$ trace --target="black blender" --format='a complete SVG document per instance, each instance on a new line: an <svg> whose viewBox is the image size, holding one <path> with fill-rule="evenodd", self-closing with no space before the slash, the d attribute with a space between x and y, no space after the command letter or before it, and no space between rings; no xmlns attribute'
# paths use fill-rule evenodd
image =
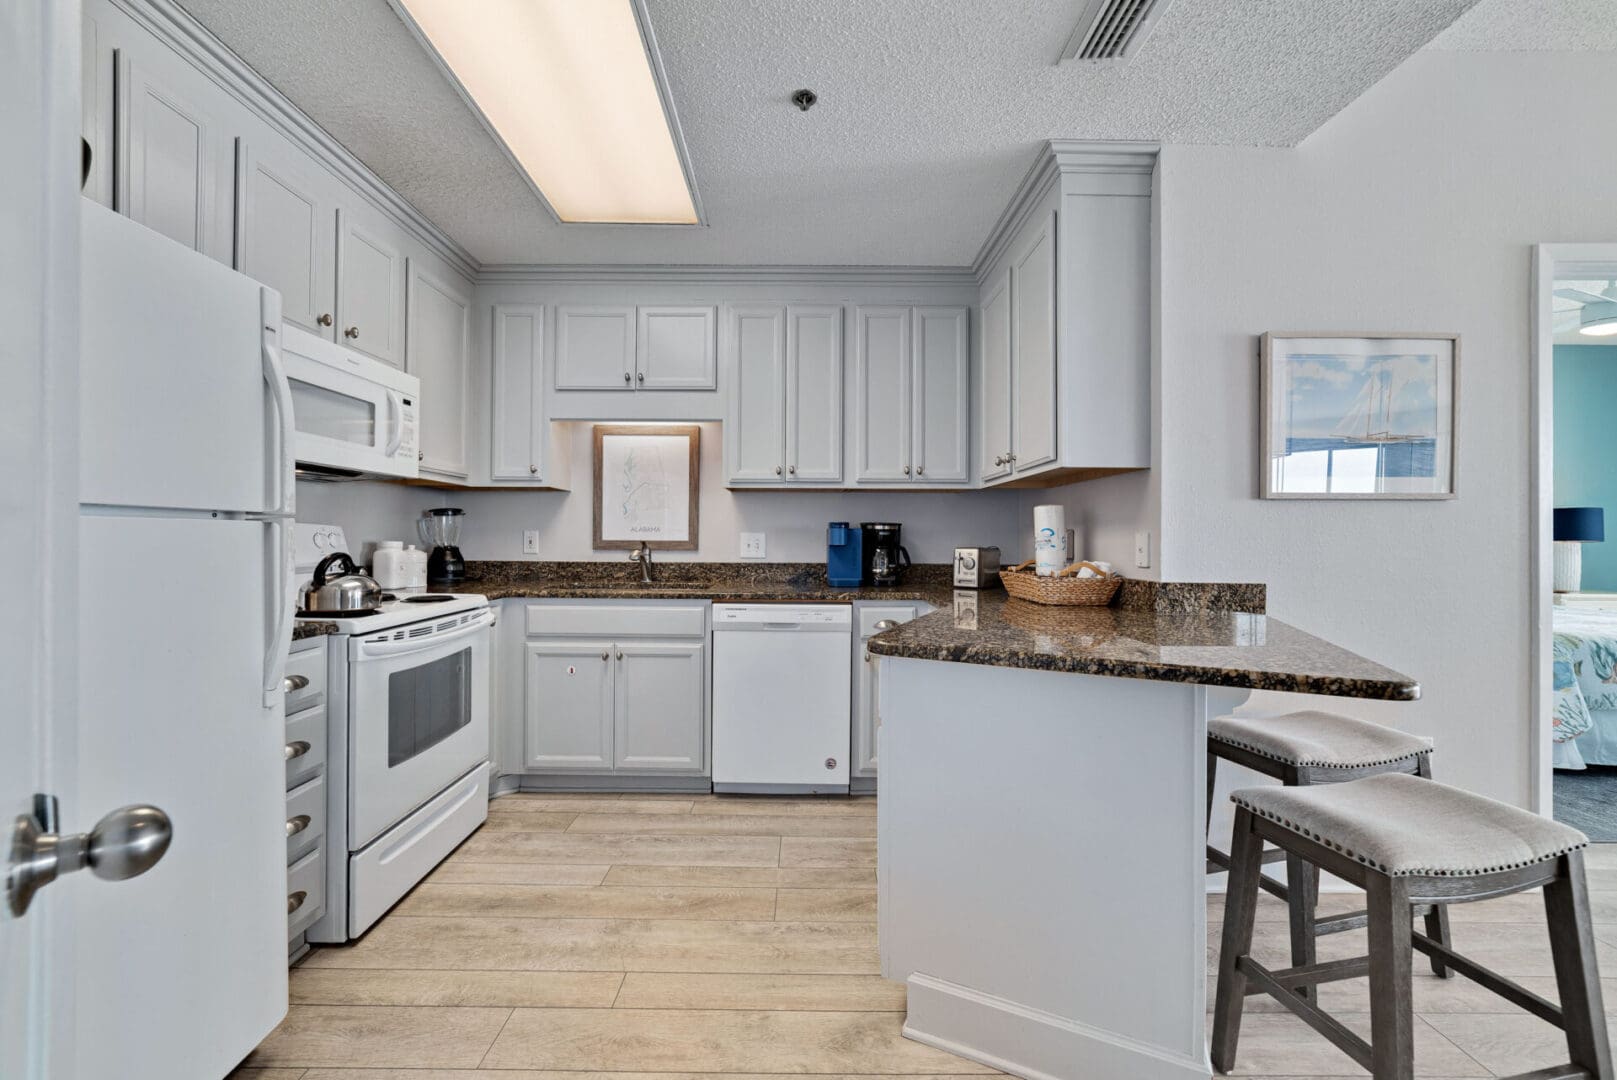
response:
<svg viewBox="0 0 1617 1080"><path fill-rule="evenodd" d="M431 548L427 563L427 576L429 587L456 586L464 580L466 573L465 562L457 545L465 511L459 508L435 508L427 510L418 523L418 529L424 544Z"/></svg>

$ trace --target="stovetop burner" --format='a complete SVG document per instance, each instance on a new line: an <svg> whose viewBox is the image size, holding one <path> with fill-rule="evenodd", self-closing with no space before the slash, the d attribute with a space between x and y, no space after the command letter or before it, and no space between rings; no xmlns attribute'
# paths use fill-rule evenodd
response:
<svg viewBox="0 0 1617 1080"><path fill-rule="evenodd" d="M402 598L404 603L419 603L423 604L448 602L456 598L451 594L420 594Z"/></svg>

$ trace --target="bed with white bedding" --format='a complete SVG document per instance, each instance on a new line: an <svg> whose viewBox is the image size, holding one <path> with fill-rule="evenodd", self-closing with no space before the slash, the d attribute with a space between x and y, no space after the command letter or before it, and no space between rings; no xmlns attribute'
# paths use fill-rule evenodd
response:
<svg viewBox="0 0 1617 1080"><path fill-rule="evenodd" d="M1554 704L1552 719L1554 744L1553 764L1556 769L1582 770L1588 764L1617 766L1617 611L1556 607L1553 612L1553 670Z"/></svg>

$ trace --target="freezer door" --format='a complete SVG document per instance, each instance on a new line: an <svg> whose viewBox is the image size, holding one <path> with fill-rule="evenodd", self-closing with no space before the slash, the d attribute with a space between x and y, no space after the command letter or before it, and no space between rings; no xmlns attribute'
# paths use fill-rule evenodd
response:
<svg viewBox="0 0 1617 1080"><path fill-rule="evenodd" d="M287 1006L284 714L263 706L260 684L267 625L265 565L272 556L272 522L84 514L81 518L79 789L67 828L82 832L105 810L131 804L156 805L172 819L173 845L145 875L115 883L84 877L73 883L77 945L77 1076L146 1080L225 1076L277 1024ZM208 582L206 590L175 589L173 575L153 571L162 566L181 567L188 579Z"/></svg>
<svg viewBox="0 0 1617 1080"><path fill-rule="evenodd" d="M277 471L279 421L265 377L265 334L279 335L279 322L266 332L262 285L89 200L82 200L81 429L80 501L87 504L257 512L282 510Z"/></svg>

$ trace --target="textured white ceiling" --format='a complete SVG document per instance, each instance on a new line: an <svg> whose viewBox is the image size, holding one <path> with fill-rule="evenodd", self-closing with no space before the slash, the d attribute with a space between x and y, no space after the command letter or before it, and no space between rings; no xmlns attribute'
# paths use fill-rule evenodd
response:
<svg viewBox="0 0 1617 1080"><path fill-rule="evenodd" d="M1476 0L1175 0L1138 57L1124 66L1054 65L1084 0L649 0L648 5L710 226L694 229L556 225L383 0L180 0L195 16L385 180L484 263L648 263L962 266L969 263L1044 139L1054 137L1283 146L1297 143L1464 13ZM819 92L820 105L802 114L787 99L801 85Z"/></svg>
<svg viewBox="0 0 1617 1080"><path fill-rule="evenodd" d="M1617 0L1481 0L1467 14L1442 33L1429 46L1434 49L1466 51L1617 51Z"/></svg>

